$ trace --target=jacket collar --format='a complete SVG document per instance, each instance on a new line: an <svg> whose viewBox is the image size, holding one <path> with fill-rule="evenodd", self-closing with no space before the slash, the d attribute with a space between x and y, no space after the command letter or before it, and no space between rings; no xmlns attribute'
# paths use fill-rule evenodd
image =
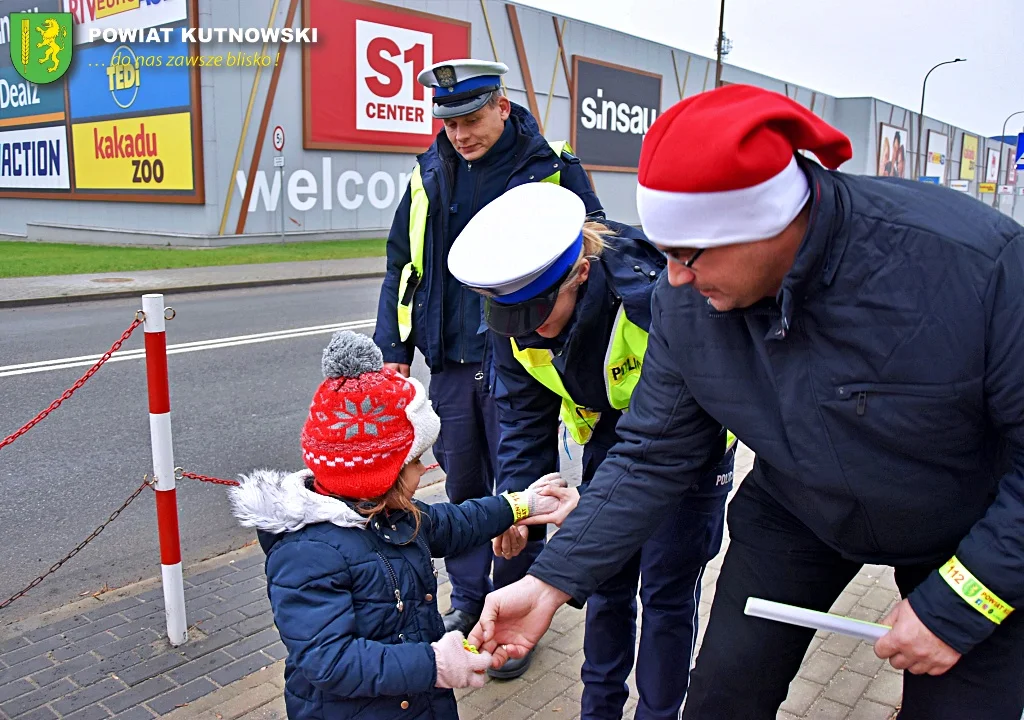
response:
<svg viewBox="0 0 1024 720"><path fill-rule="evenodd" d="M787 332L792 322L792 317L798 304L817 295L832 283L849 242L850 210L849 194L833 173L797 155L798 164L808 177L811 193L811 205L808 226L791 268L785 277L775 300L782 313L782 331Z"/></svg>

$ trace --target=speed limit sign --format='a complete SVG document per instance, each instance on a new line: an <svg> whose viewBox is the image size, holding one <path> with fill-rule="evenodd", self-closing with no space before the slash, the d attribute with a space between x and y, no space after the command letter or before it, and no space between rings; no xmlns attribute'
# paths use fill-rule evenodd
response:
<svg viewBox="0 0 1024 720"><path fill-rule="evenodd" d="M273 133L273 142L275 150L282 151L285 144L285 136L283 128L280 126L275 126Z"/></svg>

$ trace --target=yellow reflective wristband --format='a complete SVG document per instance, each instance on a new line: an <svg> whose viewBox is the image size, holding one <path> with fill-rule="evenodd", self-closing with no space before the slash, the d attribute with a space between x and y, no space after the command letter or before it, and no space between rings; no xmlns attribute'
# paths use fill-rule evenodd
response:
<svg viewBox="0 0 1024 720"><path fill-rule="evenodd" d="M529 516L529 507L527 502L520 493L510 492L505 492L502 495L510 505L514 515L514 521L517 522Z"/></svg>
<svg viewBox="0 0 1024 720"><path fill-rule="evenodd" d="M966 602L991 621L998 625L1013 612L1014 608L1001 599L984 585L953 556L940 570L940 574L950 587Z"/></svg>

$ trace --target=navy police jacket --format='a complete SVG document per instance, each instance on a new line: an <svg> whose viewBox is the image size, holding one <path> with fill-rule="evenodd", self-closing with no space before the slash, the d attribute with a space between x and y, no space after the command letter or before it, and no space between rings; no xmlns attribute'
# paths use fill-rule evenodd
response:
<svg viewBox="0 0 1024 720"><path fill-rule="evenodd" d="M654 293L652 327L643 371L628 412L617 425L620 438L573 512L529 572L582 602L638 548L652 530L651 512L683 494L696 481L721 424L727 426L757 454L748 482L754 481L826 543L849 560L879 565L930 564L938 569L908 596L914 611L930 630L959 652L967 652L999 627L954 591L937 570L954 556L982 583L1013 608L1024 601L1024 227L968 196L929 184L833 173L798 157L813 192L808 231L777 296L745 309L716 313L692 287L671 287L662 277Z"/></svg>
<svg viewBox="0 0 1024 720"><path fill-rule="evenodd" d="M551 361L561 377L566 390L576 403L602 413L589 442L610 448L617 440L615 427L621 412L611 407L603 383L605 355L617 309L623 303L629 320L647 331L650 326L650 303L656 280L665 264L665 259L640 231L632 226L608 220L602 220L614 233L605 236L607 247L596 262L592 261L587 281L581 286L573 316L558 338L547 339L533 333L518 340L519 347L551 349L555 354ZM522 491L539 477L556 470L558 466L558 447L555 441L558 432L560 398L530 375L514 356L509 338L493 335L494 394L499 413L500 435L497 454L499 490Z"/></svg>
<svg viewBox="0 0 1024 720"><path fill-rule="evenodd" d="M312 473L306 470L291 474L257 470L229 493L234 513L243 525L258 528L258 540L266 554L268 593L276 625L288 652L285 667L285 703L291 720L458 720L454 692L436 688L436 661L431 645L446 632L436 604L437 581L431 558L454 555L487 542L513 525L513 513L505 498L492 497L455 504L418 505L422 513L421 530L413 540L414 520L404 511L368 522L346 503L311 491Z"/></svg>
<svg viewBox="0 0 1024 720"><path fill-rule="evenodd" d="M445 314L451 310L445 304L448 250L456 238L451 236L449 212L452 203L456 175L460 158L442 129L429 149L417 157L430 207L424 242L423 277L415 292L412 309L412 333L406 342L401 342L397 314L398 291L402 269L410 260L409 223L412 192L408 187L396 212L387 243L387 271L380 291L374 341L381 348L385 362L411 364L414 348L420 349L431 372L441 371L447 352L443 338ZM512 112L507 121L515 131L514 144L515 162L504 180L502 191L530 182L540 181L556 172L560 172L560 184L580 196L589 214L601 215L601 206L578 159L566 151L558 158L540 133L535 119L522 106L512 103ZM457 322L455 326L474 334L484 331L478 312L474 322Z"/></svg>

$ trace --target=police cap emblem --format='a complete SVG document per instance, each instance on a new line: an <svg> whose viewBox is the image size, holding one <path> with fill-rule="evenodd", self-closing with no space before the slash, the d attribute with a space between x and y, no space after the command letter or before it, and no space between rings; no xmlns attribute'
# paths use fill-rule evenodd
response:
<svg viewBox="0 0 1024 720"><path fill-rule="evenodd" d="M452 88L456 83L456 75L454 67L450 65L444 65L434 69L434 75L440 87L445 88Z"/></svg>

